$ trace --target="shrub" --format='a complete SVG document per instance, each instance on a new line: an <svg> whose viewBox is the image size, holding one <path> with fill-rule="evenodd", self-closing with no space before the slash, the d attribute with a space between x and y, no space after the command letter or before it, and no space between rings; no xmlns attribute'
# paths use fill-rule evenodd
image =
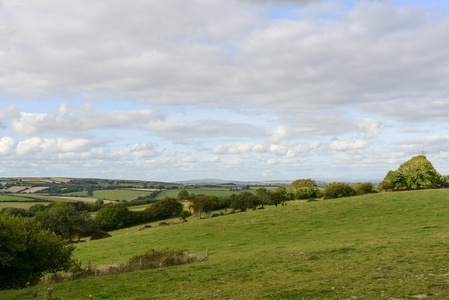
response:
<svg viewBox="0 0 449 300"><path fill-rule="evenodd" d="M296 190L294 194L296 199L305 199L316 198L319 192L319 189L316 187L303 187L296 189Z"/></svg>
<svg viewBox="0 0 449 300"><path fill-rule="evenodd" d="M372 183L365 183L360 182L356 183L351 185L351 186L355 191L357 195L361 195L375 192L374 187Z"/></svg>
<svg viewBox="0 0 449 300"><path fill-rule="evenodd" d="M335 183L330 183L324 187L324 194L325 198L336 198L354 196L356 193L354 189L347 184L342 182L333 182Z"/></svg>
<svg viewBox="0 0 449 300"><path fill-rule="evenodd" d="M47 230L43 230L39 223L31 221L27 219L16 217L12 217L2 213L0 217L0 281L3 287L23 287L29 284L33 285L37 283L44 272L54 272L62 270L66 270L72 265L73 261L71 257L72 253L75 248L66 244L60 237Z"/></svg>

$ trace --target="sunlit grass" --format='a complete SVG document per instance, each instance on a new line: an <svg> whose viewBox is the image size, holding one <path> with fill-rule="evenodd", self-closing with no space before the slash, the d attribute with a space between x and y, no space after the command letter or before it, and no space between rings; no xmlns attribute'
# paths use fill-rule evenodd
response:
<svg viewBox="0 0 449 300"><path fill-rule="evenodd" d="M143 225L111 232L112 238L78 244L75 256L87 264L105 265L124 262L134 255L143 253L149 249L180 248L189 250L201 257L209 249L209 259L200 263L166 268L167 276L157 270L151 270L86 279L54 285L53 299L84 299L91 295L98 299L114 298L131 299L177 299L181 298L226 299L363 299L403 299L426 296L430 299L449 299L449 190L433 190L377 194L314 202L298 201L288 202L288 206L270 206L265 209L199 220L191 217L188 222L167 226L158 226L156 221L151 228L139 231ZM0 292L5 299L14 297L28 299L21 291ZM42 285L35 288L43 295L48 285Z"/></svg>

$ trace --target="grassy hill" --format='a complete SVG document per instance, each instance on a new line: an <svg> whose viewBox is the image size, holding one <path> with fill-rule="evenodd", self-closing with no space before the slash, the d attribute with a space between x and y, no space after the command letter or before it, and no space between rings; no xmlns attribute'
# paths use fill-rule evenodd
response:
<svg viewBox="0 0 449 300"><path fill-rule="evenodd" d="M124 229L112 232L112 238L78 244L75 254L85 265L89 262L98 266L124 262L134 255L142 253L148 249L183 248L201 256L209 249L209 260L193 264L166 268L167 276L156 270L149 270L91 278L52 285L41 285L25 290L0 292L0 299L32 299L36 289L41 300L47 287L54 287L53 299L86 299L91 295L96 299L284 299L419 299L449 299L449 190L441 189L377 194L314 202L294 201L287 205L199 220L190 217L189 222L139 231L142 226Z"/></svg>

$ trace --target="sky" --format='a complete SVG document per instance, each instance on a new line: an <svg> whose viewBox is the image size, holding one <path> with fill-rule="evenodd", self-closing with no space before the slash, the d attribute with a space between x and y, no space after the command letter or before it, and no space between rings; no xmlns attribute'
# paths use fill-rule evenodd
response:
<svg viewBox="0 0 449 300"><path fill-rule="evenodd" d="M301 178L366 181L382 179L389 170L396 170L400 164L424 152L439 173L449 175L449 1L339 0L139 0L129 1L107 0L0 0L0 177L84 177L157 181L175 181L205 178L252 181L267 180L293 180Z"/></svg>

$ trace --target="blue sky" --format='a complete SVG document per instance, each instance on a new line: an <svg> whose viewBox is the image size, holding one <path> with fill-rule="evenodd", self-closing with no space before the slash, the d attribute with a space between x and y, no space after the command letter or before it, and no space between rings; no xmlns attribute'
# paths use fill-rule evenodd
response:
<svg viewBox="0 0 449 300"><path fill-rule="evenodd" d="M203 178L247 180L291 180L302 178L366 181L383 178L388 171L423 151L441 174L449 174L449 79L449 1L334 1L252 0L204 1L176 0L158 1L138 0L131 3L115 0L106 1L4 0L0 6L0 177L25 176L55 176L113 178L170 181Z"/></svg>

